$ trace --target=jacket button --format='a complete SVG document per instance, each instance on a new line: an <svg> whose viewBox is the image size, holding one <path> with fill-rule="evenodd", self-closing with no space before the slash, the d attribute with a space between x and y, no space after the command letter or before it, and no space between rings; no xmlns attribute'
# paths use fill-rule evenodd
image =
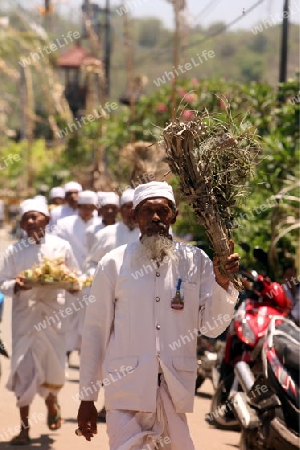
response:
<svg viewBox="0 0 300 450"><path fill-rule="evenodd" d="M158 329L159 331L161 327L158 323L156 326L157 331Z"/></svg>
<svg viewBox="0 0 300 450"><path fill-rule="evenodd" d="M160 297L156 296L158 297L155 297L156 302L159 302L160 301Z"/></svg>
<svg viewBox="0 0 300 450"><path fill-rule="evenodd" d="M158 272L156 272L156 277L160 277L160 273Z"/></svg>

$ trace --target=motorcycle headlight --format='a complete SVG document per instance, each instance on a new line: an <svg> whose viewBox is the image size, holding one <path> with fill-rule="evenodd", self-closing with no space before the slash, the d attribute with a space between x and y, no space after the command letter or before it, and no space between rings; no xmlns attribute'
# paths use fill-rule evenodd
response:
<svg viewBox="0 0 300 450"><path fill-rule="evenodd" d="M246 320L243 320L242 323L242 330L243 336L247 339L248 343L253 344L255 344L256 340L255 334L254 333L249 324Z"/></svg>

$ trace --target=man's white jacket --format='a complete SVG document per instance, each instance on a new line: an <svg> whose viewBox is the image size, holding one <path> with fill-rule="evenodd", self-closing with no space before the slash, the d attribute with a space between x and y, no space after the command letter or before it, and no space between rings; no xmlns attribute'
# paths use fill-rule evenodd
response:
<svg viewBox="0 0 300 450"><path fill-rule="evenodd" d="M206 336L216 337L226 329L232 318L238 293L232 286L226 291L216 283L211 260L202 250L176 241L177 263L166 257L159 267L142 253L140 240L109 252L99 263L90 293L96 300L87 307L81 354L80 375L80 399L97 401L99 386L104 385L106 408L152 412L156 411L157 381L159 371L163 373L176 411L180 413L192 411L197 367L196 346L198 329ZM182 280L180 293L184 300L184 310L175 310L170 306L180 279Z"/></svg>

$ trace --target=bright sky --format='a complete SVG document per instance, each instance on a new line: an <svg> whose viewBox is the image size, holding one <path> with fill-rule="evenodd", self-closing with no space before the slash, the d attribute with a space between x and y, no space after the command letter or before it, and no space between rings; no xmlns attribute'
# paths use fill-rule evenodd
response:
<svg viewBox="0 0 300 450"><path fill-rule="evenodd" d="M186 0L187 8L187 17L190 24L200 24L206 26L218 21L222 21L227 23L235 19L245 11L246 13L241 21L232 28L250 28L255 24L265 19L271 19L277 23L281 22L284 0L262 0L260 5L252 12L247 15L247 9L259 1L257 0ZM154 16L160 18L168 27L172 27L173 21L173 12L172 5L165 0L124 0L128 4L130 13L134 16L140 17L145 16ZM300 23L300 4L299 0L290 0L290 18L291 22ZM64 8L71 5L73 10L75 5L81 6L83 0L55 0L64 4ZM114 9L122 3L122 0L110 0L111 8ZM106 0L91 0L91 3L98 3L101 7L105 5ZM43 3L43 0L34 0L35 3Z"/></svg>
<svg viewBox="0 0 300 450"><path fill-rule="evenodd" d="M244 28L250 28L257 23L268 19L275 23L281 22L282 18L282 13L284 0L261 0L261 4L252 12L247 15L247 10L259 0L186 0L187 10L186 14L188 21L191 25L198 23L206 27L215 22L220 21L227 23L233 20L239 16L245 11L244 18L231 28L233 29ZM138 17L152 16L160 18L164 22L167 27L172 27L173 21L173 12L172 5L165 0L125 0L125 4L129 5L129 11L131 15ZM59 10L68 14L73 17L79 14L83 0L52 0L52 4L56 3ZM290 21L296 23L300 23L300 4L299 0L290 0ZM121 4L123 0L110 0L111 10L116 9ZM43 6L44 0L30 0L30 6ZM106 0L90 0L91 3L96 3L103 7L105 6ZM28 0L18 0L23 6L28 6ZM12 3L17 0L9 0ZM0 4L5 2L0 0Z"/></svg>

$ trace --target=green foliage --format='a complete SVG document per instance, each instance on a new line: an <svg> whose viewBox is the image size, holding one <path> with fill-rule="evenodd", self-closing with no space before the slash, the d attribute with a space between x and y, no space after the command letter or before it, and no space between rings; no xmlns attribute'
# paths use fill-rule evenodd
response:
<svg viewBox="0 0 300 450"><path fill-rule="evenodd" d="M38 190L40 185L45 184L50 188L55 185L61 184L69 174L69 170L60 175L62 168L60 158L61 148L54 149L48 149L44 140L35 140L30 146L26 140L19 143L9 141L4 145L0 147L0 165L7 161L7 165L2 170L0 180L0 189L12 191L18 196L23 197L31 194L27 192L27 187L30 182L29 177L33 177L33 188ZM29 171L29 164L31 168Z"/></svg>
<svg viewBox="0 0 300 450"><path fill-rule="evenodd" d="M210 114L226 114L229 107L232 116L238 120L248 114L241 126L254 126L263 140L263 150L259 158L255 175L249 186L251 193L237 211L234 238L238 250L249 264L254 264L251 255L243 251L238 244L245 241L253 248L258 246L268 251L272 240L291 223L295 223L299 218L299 205L295 199L299 198L299 188L292 185L299 175L299 84L297 78L281 85L279 91L267 83L257 82L245 83L229 82L221 78L205 79L188 78L179 80L176 93L177 115L182 121L192 119L195 111L202 111L206 107ZM121 148L133 140L144 140L155 142L160 139L163 129L170 120L171 110L171 85L166 83L151 95L144 95L136 105L132 116L128 107L120 106L109 118L103 118L103 132L98 120L83 126L74 133L70 132L66 138L65 147L58 150L47 149L43 141L35 141L32 150L36 188L43 183L50 187L60 184L68 178L74 171L91 165L100 146L104 148L104 156L107 168L120 183L128 184L130 169L129 164L121 167L119 163L119 153ZM204 231L197 223L194 214L185 202L181 201L177 191L177 180L173 179L174 188L178 199L180 214L173 230L180 236L191 234L194 240L201 243L206 252L210 252ZM1 157L16 152L22 155L21 161L2 172L0 187L8 184L10 188L16 188L25 175L28 150L26 143L10 143L1 148ZM277 245L278 254L294 253L297 243L298 229L291 231L280 239ZM276 202L275 195L292 186L288 194L290 198ZM61 129L68 125L61 122Z"/></svg>
<svg viewBox="0 0 300 450"><path fill-rule="evenodd" d="M280 192L287 185L287 180L297 178L299 171L299 103L294 104L291 100L297 97L298 91L298 80L291 80L282 86L279 93L267 83L257 83L253 82L246 84L229 83L221 79L215 80L200 80L193 79L180 81L177 92L177 116L181 116L183 121L193 117L194 110L200 111L207 108L211 114L225 112L228 105L226 99L228 97L231 113L235 117L242 117L248 111L248 116L244 126L255 126L263 140L263 150L258 163L255 176L250 185L251 194L238 211L238 226L235 232L235 239L237 243L246 240L252 247L259 246L268 252L271 241L274 237L274 221L278 214L278 206L275 199L269 199ZM152 96L145 97L136 105L135 118L129 125L126 133L120 123L119 142L134 131L136 139L157 140L170 117L171 91L170 86L165 85ZM181 213L174 227L175 232L181 235L192 233L196 241L208 242L202 230L197 224L193 213L183 201L180 205ZM297 229L280 240L278 247L278 252L284 254L287 250L294 251L296 246ZM284 208L284 216L293 217L296 221L299 215L292 204L285 204L279 208ZM289 193L299 197L299 193L294 190ZM114 124L114 132L118 132L118 127ZM250 262L249 255L245 255Z"/></svg>

